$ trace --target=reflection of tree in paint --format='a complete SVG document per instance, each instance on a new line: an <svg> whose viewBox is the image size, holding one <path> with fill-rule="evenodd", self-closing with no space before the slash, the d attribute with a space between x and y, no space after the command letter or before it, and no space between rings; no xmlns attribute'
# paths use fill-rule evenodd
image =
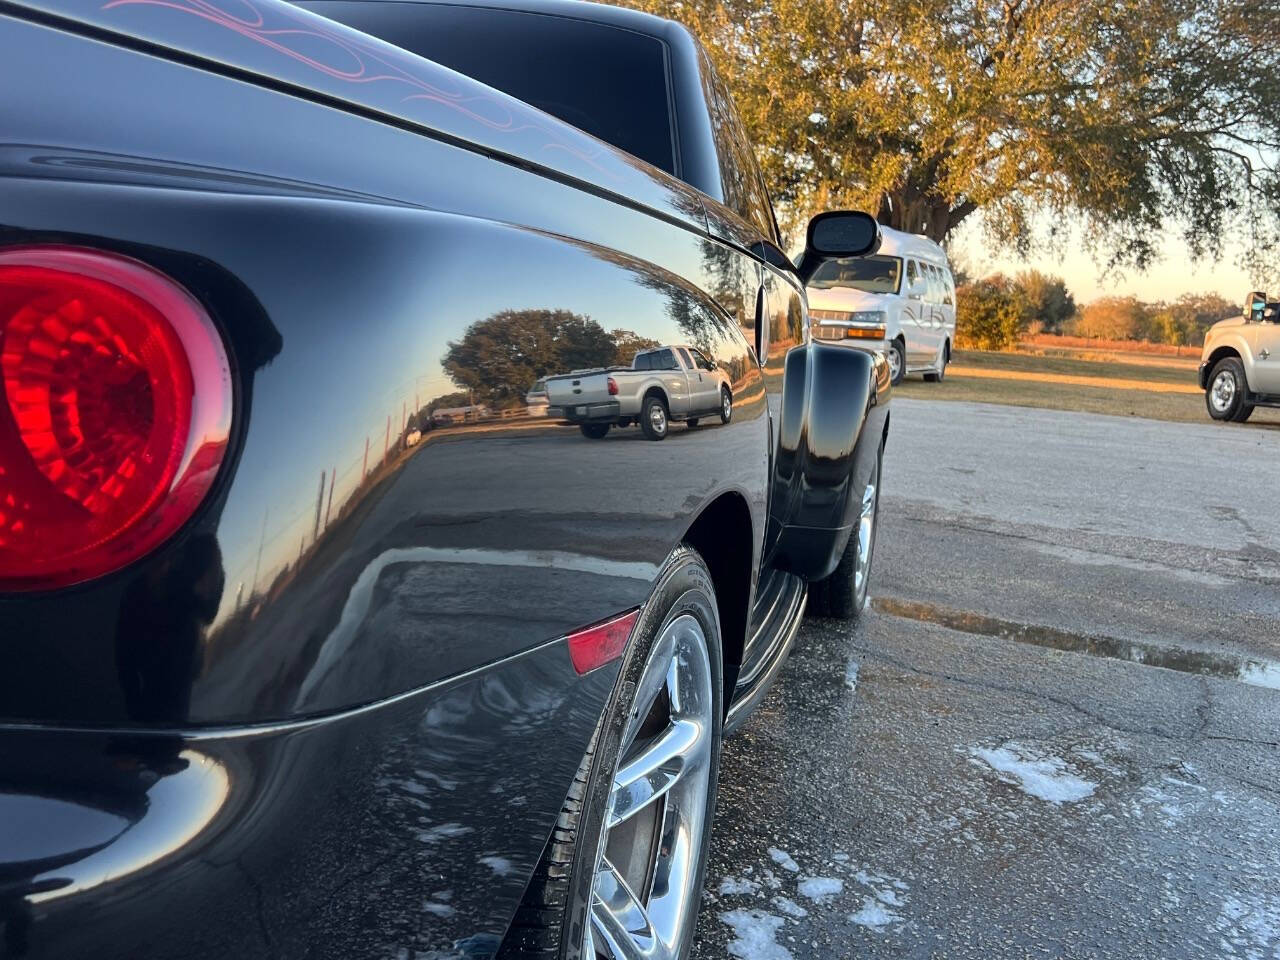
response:
<svg viewBox="0 0 1280 960"><path fill-rule="evenodd" d="M613 362L617 365L624 365L629 366L638 352L655 347L660 345L658 341L644 337L633 331L622 329L615 329L610 333L615 343L615 356Z"/></svg>
<svg viewBox="0 0 1280 960"><path fill-rule="evenodd" d="M444 368L459 385L472 391L475 402L488 404L499 409L519 402L535 381L548 375L586 368L608 366L614 362L618 350L614 338L591 318L564 310L531 309L527 310L504 310L471 324L459 341L449 343L443 362Z"/></svg>

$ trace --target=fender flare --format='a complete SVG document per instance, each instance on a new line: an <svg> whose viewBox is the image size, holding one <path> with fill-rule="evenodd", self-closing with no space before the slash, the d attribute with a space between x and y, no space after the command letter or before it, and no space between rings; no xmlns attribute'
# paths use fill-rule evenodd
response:
<svg viewBox="0 0 1280 960"><path fill-rule="evenodd" d="M778 438L770 502L768 553L771 565L811 581L822 580L835 569L848 541L861 500L853 491L859 439L877 396L876 359L860 350L815 341L792 348L786 356L778 428Z"/></svg>

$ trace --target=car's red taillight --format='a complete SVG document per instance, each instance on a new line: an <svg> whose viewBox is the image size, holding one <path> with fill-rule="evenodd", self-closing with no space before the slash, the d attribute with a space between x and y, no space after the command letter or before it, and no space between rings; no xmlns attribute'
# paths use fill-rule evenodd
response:
<svg viewBox="0 0 1280 960"><path fill-rule="evenodd" d="M226 448L231 422L231 379L225 351L208 315L188 293L152 268L118 255L72 247L45 246L0 249L0 474L0 590L52 588L90 579L120 568L156 547L188 520L212 484Z"/></svg>
<svg viewBox="0 0 1280 960"><path fill-rule="evenodd" d="M612 396L618 395L619 389L616 380L612 377L607 377L607 384L608 394Z"/></svg>

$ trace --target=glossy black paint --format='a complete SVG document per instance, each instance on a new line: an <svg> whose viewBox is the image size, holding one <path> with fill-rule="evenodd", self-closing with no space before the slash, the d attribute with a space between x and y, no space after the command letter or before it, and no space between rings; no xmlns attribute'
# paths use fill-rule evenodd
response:
<svg viewBox="0 0 1280 960"><path fill-rule="evenodd" d="M882 356L843 346L814 341L787 352L770 519L772 552L766 559L769 564L810 581L826 578L836 567L857 519L863 493L888 430L886 363Z"/></svg>
<svg viewBox="0 0 1280 960"><path fill-rule="evenodd" d="M713 565L736 704L754 703L786 648L804 587L796 578L765 566L774 435L788 353L808 350L803 295L795 276L763 254L773 238L701 192L486 87L276 0L231 5L38 1L0 4L0 78L23 95L0 101L0 246L64 242L122 253L162 269L201 300L224 336L236 382L233 440L213 493L177 538L131 569L51 594L0 597L0 922L13 957L381 957L438 950L440 956L490 956L498 946L615 680L616 664L579 678L560 639L570 630L645 602L663 559L684 539L698 544ZM460 392L497 392L517 410L529 382L457 359L477 323L515 339L616 334L698 345L732 378L734 420L647 443L633 429L594 442L532 411L477 420L458 414ZM864 429L854 461L882 440ZM703 169L694 152L681 171Z"/></svg>

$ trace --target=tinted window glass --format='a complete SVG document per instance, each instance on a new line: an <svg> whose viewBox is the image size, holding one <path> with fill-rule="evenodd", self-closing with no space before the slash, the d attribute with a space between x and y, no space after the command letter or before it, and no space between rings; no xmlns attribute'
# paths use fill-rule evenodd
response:
<svg viewBox="0 0 1280 960"><path fill-rule="evenodd" d="M907 291L909 295L919 299L919 293L912 289L916 284L920 276L918 265L916 261L912 260L908 260L906 273Z"/></svg>
<svg viewBox="0 0 1280 960"><path fill-rule="evenodd" d="M652 368L660 370L678 369L678 365L675 357L673 353L670 349L663 349L653 354L654 363Z"/></svg>
<svg viewBox="0 0 1280 960"><path fill-rule="evenodd" d="M948 269L944 271L944 283L945 287L944 294L944 303L948 305L954 305L954 283L952 275Z"/></svg>
<svg viewBox="0 0 1280 960"><path fill-rule="evenodd" d="M751 146L724 82L715 71L706 52L700 48L700 58L704 93L711 119L719 161L725 204L758 228L765 238L775 240L770 202Z"/></svg>
<svg viewBox="0 0 1280 960"><path fill-rule="evenodd" d="M411 3L304 3L311 9L472 77L528 103L670 173L676 172L664 46L660 40L614 27L559 16L475 7Z"/></svg>
<svg viewBox="0 0 1280 960"><path fill-rule="evenodd" d="M690 357L689 352L683 348L678 348L678 351L685 365L686 369L691 369L695 366Z"/></svg>
<svg viewBox="0 0 1280 960"><path fill-rule="evenodd" d="M636 370L649 370L653 369L653 355L648 353L637 354L633 362L633 368Z"/></svg>
<svg viewBox="0 0 1280 960"><path fill-rule="evenodd" d="M809 286L821 289L836 287L848 287L868 292L885 294L898 292L902 263L901 258L884 255L875 255L865 257L830 260L820 266L809 281Z"/></svg>

